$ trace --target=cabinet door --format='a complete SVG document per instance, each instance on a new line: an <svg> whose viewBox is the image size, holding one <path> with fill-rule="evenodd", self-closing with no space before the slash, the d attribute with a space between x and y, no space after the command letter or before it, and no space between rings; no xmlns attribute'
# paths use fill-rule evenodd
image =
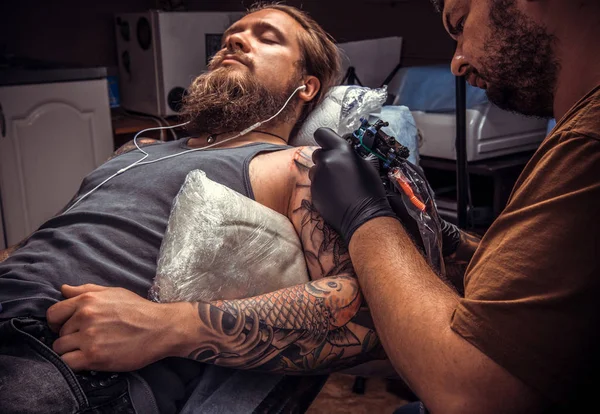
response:
<svg viewBox="0 0 600 414"><path fill-rule="evenodd" d="M46 220L58 213L69 201L77 191L83 177L109 157L113 149L113 142L108 99L107 83L105 79L84 81L0 87L0 100L5 120L5 135L0 137L0 185L8 246L18 242L35 230Z"/></svg>

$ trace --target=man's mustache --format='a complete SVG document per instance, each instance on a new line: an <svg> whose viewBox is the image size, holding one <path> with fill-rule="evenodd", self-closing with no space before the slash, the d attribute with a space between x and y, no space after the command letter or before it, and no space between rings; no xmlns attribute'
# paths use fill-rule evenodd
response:
<svg viewBox="0 0 600 414"><path fill-rule="evenodd" d="M209 65L209 69L213 69L221 65L224 60L228 58L233 58L239 61L246 66L251 67L253 63L251 59L246 55L242 52L238 50L236 51L225 50L221 50L214 55Z"/></svg>
<svg viewBox="0 0 600 414"><path fill-rule="evenodd" d="M467 79L473 74L482 80L488 83L490 83L489 82L486 77L487 76L482 75L479 71L472 66L469 66L465 73L464 78Z"/></svg>

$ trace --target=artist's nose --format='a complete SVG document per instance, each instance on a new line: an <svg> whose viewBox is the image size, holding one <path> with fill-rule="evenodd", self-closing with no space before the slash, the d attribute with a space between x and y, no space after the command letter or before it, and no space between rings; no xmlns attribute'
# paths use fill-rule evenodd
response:
<svg viewBox="0 0 600 414"><path fill-rule="evenodd" d="M455 51L451 64L451 69L452 73L456 76L464 76L467 72L469 65L468 59L466 57L463 52L461 44L459 43Z"/></svg>

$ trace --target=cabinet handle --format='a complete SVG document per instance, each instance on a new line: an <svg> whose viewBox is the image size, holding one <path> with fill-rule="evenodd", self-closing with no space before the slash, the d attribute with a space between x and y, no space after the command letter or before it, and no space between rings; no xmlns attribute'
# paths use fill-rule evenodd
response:
<svg viewBox="0 0 600 414"><path fill-rule="evenodd" d="M0 106L0 131L1 137L5 137L6 135L6 126L5 117L3 111L1 103Z"/></svg>

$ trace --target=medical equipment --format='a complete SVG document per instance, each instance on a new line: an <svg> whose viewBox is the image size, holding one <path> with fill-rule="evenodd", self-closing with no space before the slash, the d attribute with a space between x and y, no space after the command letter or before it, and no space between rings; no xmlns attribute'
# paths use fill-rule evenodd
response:
<svg viewBox="0 0 600 414"><path fill-rule="evenodd" d="M357 155L371 163L378 171L383 185L388 193L400 194L406 211L409 217L402 218L415 220L419 235L413 234L413 237L420 237L426 257L429 263L443 278L445 274L442 251L442 238L441 223L435 203L433 191L417 166L407 161L410 151L393 137L381 130L389 124L383 120L378 118L372 125L367 119L362 118L360 127L352 133L342 136L350 144Z"/></svg>
<svg viewBox="0 0 600 414"><path fill-rule="evenodd" d="M300 85L291 94L278 112L266 120L258 122L247 128L235 135L222 141L213 143L204 147L186 150L182 152L159 158L154 160L144 161L149 155L138 145L137 140L138 136L143 133L148 131L168 129L180 127L187 125L190 121L172 126L148 128L140 131L135 135L133 140L134 144L139 151L145 155L142 158L119 170L107 178L87 193L79 198L68 208L61 214L65 214L75 207L80 202L93 193L102 186L117 176L136 166L152 164L167 159L172 158L196 151L202 151L220 144L231 141L249 133L264 124L269 122L279 115L286 107L295 94L299 91L306 89L306 85Z"/></svg>
<svg viewBox="0 0 600 414"><path fill-rule="evenodd" d="M114 16L116 48L118 53L119 89L122 107L129 110L156 116L172 116L178 114L182 99L192 80L199 74L207 71L210 59L221 47L223 34L227 28L244 16L244 12L185 12L151 10L137 13L119 13Z"/></svg>

